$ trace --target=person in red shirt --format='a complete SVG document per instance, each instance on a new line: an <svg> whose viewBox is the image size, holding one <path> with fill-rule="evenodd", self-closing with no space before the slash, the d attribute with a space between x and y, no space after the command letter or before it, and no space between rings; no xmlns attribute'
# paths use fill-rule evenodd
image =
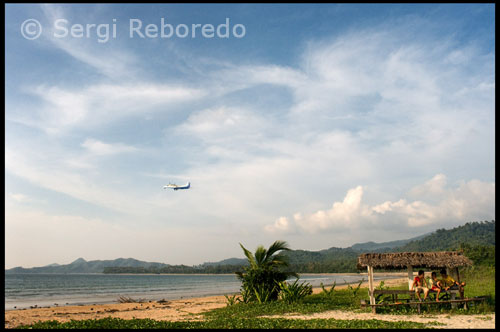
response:
<svg viewBox="0 0 500 332"><path fill-rule="evenodd" d="M436 301L440 302L439 301L439 295L441 291L441 282L437 279L437 275L436 272L432 272L431 275L430 283L431 287L430 290L437 293L436 296Z"/></svg>
<svg viewBox="0 0 500 332"><path fill-rule="evenodd" d="M427 283L425 279L424 272L423 270L419 270L417 275L414 279L413 283L410 290L415 290L415 292L420 302L422 300L420 296L420 292L424 291L424 301L426 300L429 292L429 288L427 287Z"/></svg>

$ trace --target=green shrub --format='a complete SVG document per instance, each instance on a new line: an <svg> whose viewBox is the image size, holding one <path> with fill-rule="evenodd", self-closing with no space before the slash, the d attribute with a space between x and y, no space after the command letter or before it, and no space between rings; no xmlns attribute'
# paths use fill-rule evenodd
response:
<svg viewBox="0 0 500 332"><path fill-rule="evenodd" d="M260 245L256 250L254 254L240 244L249 263L249 266L243 268L244 272L236 272L237 277L242 283L241 291L243 303L254 302L263 303L277 300L280 291L279 284L292 276L299 277L296 273L284 271L283 268L288 267L288 262L285 256L277 252L290 250L285 241L276 241L267 249Z"/></svg>
<svg viewBox="0 0 500 332"><path fill-rule="evenodd" d="M332 296L335 288L336 286L336 282L335 280L331 288L329 289L331 290L327 290L324 286L322 282L320 285L322 289L322 293L320 293L328 296Z"/></svg>
<svg viewBox="0 0 500 332"><path fill-rule="evenodd" d="M231 295L233 296L225 295L224 295L227 301L227 306L229 306L233 305L237 303L237 295Z"/></svg>
<svg viewBox="0 0 500 332"><path fill-rule="evenodd" d="M303 282L300 285L298 282L298 277L291 285L285 281L279 283L280 292L279 295L280 299L284 301L289 303L298 301L302 299L306 296L312 294L312 287L309 283Z"/></svg>

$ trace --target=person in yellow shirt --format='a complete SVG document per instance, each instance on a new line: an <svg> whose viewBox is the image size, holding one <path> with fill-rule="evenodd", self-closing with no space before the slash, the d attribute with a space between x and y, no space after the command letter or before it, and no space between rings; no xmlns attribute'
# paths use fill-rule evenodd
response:
<svg viewBox="0 0 500 332"><path fill-rule="evenodd" d="M441 277L440 281L442 288L444 291L451 290L459 290L460 294L460 295L463 299L464 296L464 286L467 284L464 282L460 283L454 280L451 276L447 275L446 270L444 269L440 271Z"/></svg>

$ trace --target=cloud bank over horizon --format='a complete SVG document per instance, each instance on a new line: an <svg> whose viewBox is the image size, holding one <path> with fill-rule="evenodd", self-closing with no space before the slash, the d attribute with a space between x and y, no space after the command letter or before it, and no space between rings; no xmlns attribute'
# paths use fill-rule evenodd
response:
<svg viewBox="0 0 500 332"><path fill-rule="evenodd" d="M400 199L394 202L388 201L372 206L362 204L363 186L358 186L349 190L342 202L334 202L331 208L327 210L320 210L304 216L299 212L295 213L292 218L282 217L278 218L275 223L264 227L266 231L273 233L281 233L306 232L313 233L346 229L354 232L358 232L367 227L388 231L396 227L404 227L417 228L421 226L436 225L446 226L453 220L486 220L495 214L494 210L495 182L490 183L473 180L459 184L457 188L446 188L446 175L439 174L423 184L415 187L410 192L412 196L422 199L411 201Z"/></svg>

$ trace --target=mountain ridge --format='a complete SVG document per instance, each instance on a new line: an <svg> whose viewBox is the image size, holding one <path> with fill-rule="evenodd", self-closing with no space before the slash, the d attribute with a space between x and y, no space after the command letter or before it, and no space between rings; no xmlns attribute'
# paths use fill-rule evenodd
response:
<svg viewBox="0 0 500 332"><path fill-rule="evenodd" d="M365 252L414 251L457 250L464 243L476 245L495 245L495 221L486 221L482 222L469 222L465 224L448 230L441 229L409 239L377 243L372 241L361 243L356 243L346 248L333 247L317 251L312 251L297 249L283 253L288 257L291 267L298 272L321 272L326 269L334 271L341 270L351 271L355 268L355 264L358 254ZM143 273L165 269L174 273L182 273L187 270L191 272L196 271L217 271L217 267L225 267L224 271L231 268L248 264L246 258L229 258L216 262L206 262L202 264L190 267L185 265L172 265L163 263L142 261L132 258L120 258L112 260L97 260L87 261L81 257L68 264L62 265L55 263L40 267L27 268L17 267L5 270L6 273L101 273L112 268L123 273L129 269Z"/></svg>

